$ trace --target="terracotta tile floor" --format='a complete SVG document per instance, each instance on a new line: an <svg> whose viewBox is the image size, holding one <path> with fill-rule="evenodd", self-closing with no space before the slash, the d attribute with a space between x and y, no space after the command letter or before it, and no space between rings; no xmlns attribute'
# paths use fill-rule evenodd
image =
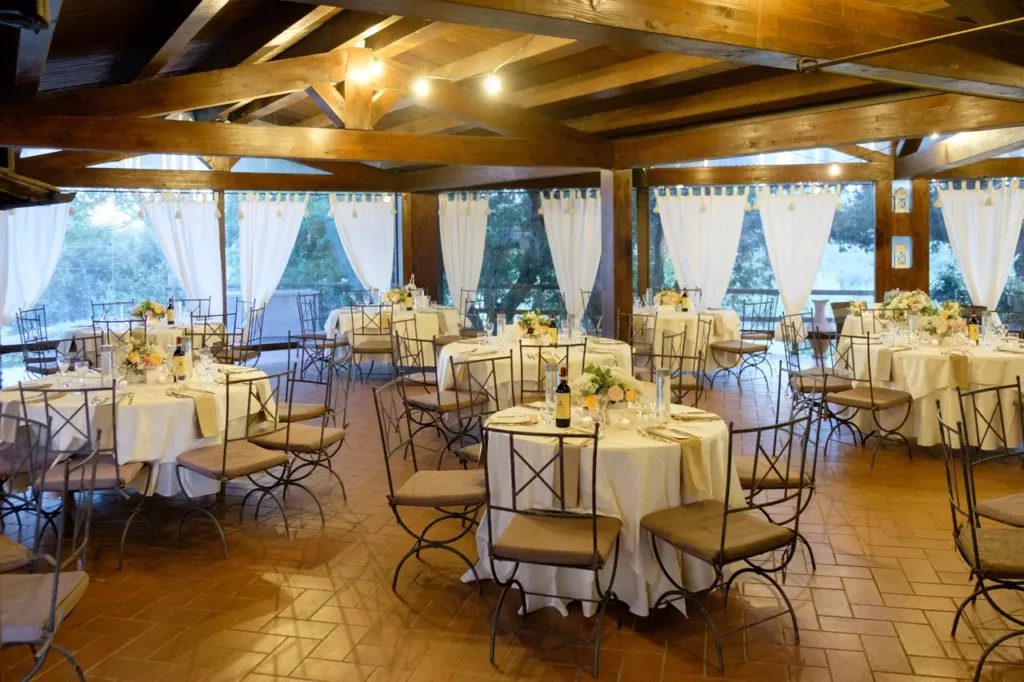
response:
<svg viewBox="0 0 1024 682"><path fill-rule="evenodd" d="M351 682L466 682L482 680L588 680L590 649L552 638L505 635L499 637L496 668L488 662L488 635L497 589L486 583L484 598L458 580L464 569L449 554L428 553L404 567L397 594L390 589L393 567L412 542L396 524L385 501L386 480L370 388L357 385L350 400L351 431L335 464L347 486L347 501L333 480L320 475L314 487L328 518L323 528L312 504L297 493L287 499L292 536L287 537L279 514L253 521L251 504L240 524L237 508L222 513L231 558L224 560L208 522L190 520L180 545L174 539L181 507L173 501L155 498L156 540L133 526L124 571L117 571L115 551L100 546L89 567L91 583L83 602L59 630L57 641L76 654L89 680L264 682L293 679ZM897 682L969 679L982 647L1008 628L986 603L969 609L955 641L948 632L957 601L970 592L967 571L952 546L944 475L938 451L917 450L912 462L900 451L883 451L871 471L867 452L839 444L818 467L818 490L801 524L818 560L814 573L798 555L784 583L798 613L802 641L796 646L788 620L777 619L725 639L726 675L703 663L704 627L677 614L652 622L625 615L621 632L608 617L601 659L601 679L680 682L705 677L762 682ZM740 394L733 385L711 393L709 408L744 426L771 420L774 396L763 387ZM726 611L715 601L714 617L720 624L750 622L780 607L762 584L748 581ZM985 680L1024 680L1024 652L1019 638L999 649L985 670ZM979 475L980 496L1024 489L1024 472L1017 463L989 467ZM552 608L530 614L530 628L562 633L584 633L592 623L576 609L564 620ZM28 667L27 650L8 650L0 655L3 680L19 680ZM71 667L52 655L42 680L72 680ZM519 622L511 610L501 618L506 633ZM96 545L110 540L113 529L97 529ZM99 517L112 512L112 500L102 499ZM475 544L468 538L459 548L475 557ZM410 475L411 465L398 462L399 477ZM240 488L230 488L229 501L240 501ZM1013 597L1006 606L1024 609Z"/></svg>

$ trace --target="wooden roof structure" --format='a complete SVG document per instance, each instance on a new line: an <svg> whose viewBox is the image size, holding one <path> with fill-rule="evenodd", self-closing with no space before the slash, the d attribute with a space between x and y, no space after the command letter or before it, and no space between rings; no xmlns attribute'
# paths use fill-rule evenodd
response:
<svg viewBox="0 0 1024 682"><path fill-rule="evenodd" d="M1023 17L1024 7L1017 0L705 0L317 0L321 4L283 0L51 0L52 28L38 33L0 26L0 147L54 147L63 151L18 160L18 172L61 186L139 186L228 189L293 189L433 191L478 187L595 184L597 169L638 168L794 149L833 147L872 165L848 172L868 180L877 172L914 177L951 171L1024 145L1015 128L1024 120L1024 22L852 61L846 58ZM158 152L194 154L206 159L214 172L92 169L95 164ZM330 174L283 178L229 173L233 160L243 156L293 159ZM979 130L955 148L942 142L904 161L857 145L866 141L897 140ZM717 171L676 170L671 177L715 179ZM499 94L487 94L484 81L494 73L502 80ZM798 72L802 63L839 62L811 73Z"/></svg>

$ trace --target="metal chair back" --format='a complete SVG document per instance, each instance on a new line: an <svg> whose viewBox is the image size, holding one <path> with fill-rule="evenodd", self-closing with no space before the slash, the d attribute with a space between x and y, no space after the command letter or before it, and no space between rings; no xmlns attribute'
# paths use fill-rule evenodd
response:
<svg viewBox="0 0 1024 682"><path fill-rule="evenodd" d="M390 499L395 495L395 484L391 464L392 457L399 456L403 459L410 454L414 470L419 471L416 456L409 410L406 400L404 383L400 377L378 387L372 388L376 413L383 451Z"/></svg>
<svg viewBox="0 0 1024 682"><path fill-rule="evenodd" d="M93 322L105 320L116 320L123 319L130 314L135 305L135 300L128 300L126 301L102 302L91 302L92 316Z"/></svg>

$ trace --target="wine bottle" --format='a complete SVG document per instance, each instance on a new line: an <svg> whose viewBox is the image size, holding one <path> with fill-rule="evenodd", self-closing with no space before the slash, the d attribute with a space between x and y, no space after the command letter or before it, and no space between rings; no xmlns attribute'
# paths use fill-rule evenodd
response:
<svg viewBox="0 0 1024 682"><path fill-rule="evenodd" d="M413 297L414 295L412 291L407 291L405 299L405 307L407 311L411 311L413 308Z"/></svg>
<svg viewBox="0 0 1024 682"><path fill-rule="evenodd" d="M183 382L187 379L186 368L186 355L182 346L182 337L178 336L176 339L176 348L173 354L173 370L175 382Z"/></svg>
<svg viewBox="0 0 1024 682"><path fill-rule="evenodd" d="M166 308L166 321L169 326L173 326L175 323L175 313L173 297L169 297L169 302ZM180 338L179 341L180 344Z"/></svg>
<svg viewBox="0 0 1024 682"><path fill-rule="evenodd" d="M975 343L979 342L980 322L975 309L972 308L967 324L968 328L968 336L970 341Z"/></svg>
<svg viewBox="0 0 1024 682"><path fill-rule="evenodd" d="M562 366L559 371L560 381L556 391L555 422L556 427L563 428L569 427L571 423L571 391L567 379L567 367Z"/></svg>
<svg viewBox="0 0 1024 682"><path fill-rule="evenodd" d="M688 312L690 305L690 300L688 294L688 290L685 288L682 289L681 303L681 307L683 312Z"/></svg>

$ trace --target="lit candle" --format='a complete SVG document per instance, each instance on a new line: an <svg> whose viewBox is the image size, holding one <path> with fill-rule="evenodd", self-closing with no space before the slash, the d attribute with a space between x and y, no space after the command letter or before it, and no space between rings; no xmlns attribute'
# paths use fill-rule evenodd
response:
<svg viewBox="0 0 1024 682"><path fill-rule="evenodd" d="M618 423L619 428L624 429L628 429L632 426L632 422L627 416L623 416Z"/></svg>

